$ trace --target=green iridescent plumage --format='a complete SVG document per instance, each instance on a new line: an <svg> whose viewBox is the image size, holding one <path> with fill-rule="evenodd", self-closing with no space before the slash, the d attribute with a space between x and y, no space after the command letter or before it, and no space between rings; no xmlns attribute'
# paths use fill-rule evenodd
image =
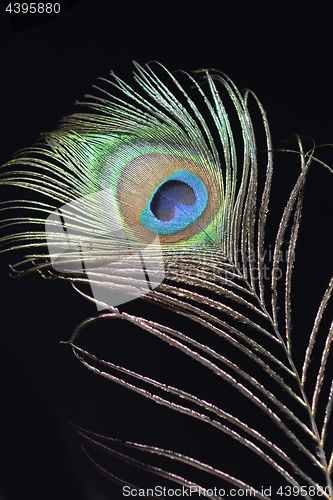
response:
<svg viewBox="0 0 333 500"><path fill-rule="evenodd" d="M4 250L17 248L34 249L13 269L22 274L38 269L41 273L69 280L76 290L107 311L102 318L120 319L147 331L207 368L221 381L228 383L239 397L261 410L271 425L288 439L310 465L305 467L285 452L277 440L265 438L265 428L253 428L244 417L233 415L200 397L102 360L103 370L95 368L96 358L75 344L78 332L96 318L89 319L76 330L70 341L77 358L91 370L169 408L202 421L230 436L264 460L289 484L320 486L311 476L311 467L317 466L327 487L331 487L333 460L326 438L333 401L332 381L328 396L322 393L324 371L328 361L333 330L331 325L318 368L317 382L309 396L304 390L310 358L324 310L332 295L333 279L328 284L310 335L308 348L304 356L303 375L296 369L291 353L291 281L306 178L314 153L314 148L305 154L298 139L301 171L285 207L276 236L269 285L266 289L264 238L273 170L270 132L263 106L249 90L242 94L226 76L216 71L201 71L199 84L191 75L182 74L192 88L188 94L173 75L159 65L169 82L166 86L149 66L143 68L135 63L137 92L113 74L112 89L86 103L94 112L74 114L65 118L59 128L45 136L46 144L24 152L5 166L0 182L34 190L46 196L49 201L16 202L17 206L38 213L38 217L15 218L5 221L6 228L25 222L34 225L33 231L6 235L1 240ZM220 350L198 341L193 333L184 333L170 326L165 317L159 322L120 311L112 301L101 300L81 287L88 284L133 297L143 296L144 300L187 318L198 328L203 328L221 342ZM240 488L249 486L236 477L181 454L132 443L126 445L192 465ZM267 159L263 180L259 182L256 141L248 106L250 96L258 107L264 124ZM157 282L145 292L138 276L140 261L133 256L138 248L149 259ZM277 272L283 243L288 245L283 291L278 286ZM182 485L195 484L160 469L158 474ZM98 446L97 436L77 427L80 436ZM319 398L326 409L324 421L315 421ZM132 384L115 376L114 370L133 378ZM281 295L284 306L282 321L277 311ZM235 358L225 355L224 346L234 348ZM159 273L161 260L165 275L163 283ZM311 446L303 443L304 434L310 436ZM256 498L268 498L257 489ZM142 389L137 380L149 386L149 390ZM86 268L79 270L83 256ZM272 380L280 393L271 389ZM59 230L66 221L66 231ZM25 170L16 170L21 163ZM46 218L47 239L44 228Z"/></svg>

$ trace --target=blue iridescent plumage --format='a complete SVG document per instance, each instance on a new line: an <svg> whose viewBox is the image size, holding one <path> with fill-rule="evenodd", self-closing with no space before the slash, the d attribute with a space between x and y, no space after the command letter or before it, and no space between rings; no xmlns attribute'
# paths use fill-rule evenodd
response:
<svg viewBox="0 0 333 500"><path fill-rule="evenodd" d="M188 171L181 170L171 175L160 184L152 195L148 203L140 214L140 220L143 225L158 234L171 234L184 229L197 219L204 211L208 202L208 192L206 187L202 180L196 175Z"/></svg>

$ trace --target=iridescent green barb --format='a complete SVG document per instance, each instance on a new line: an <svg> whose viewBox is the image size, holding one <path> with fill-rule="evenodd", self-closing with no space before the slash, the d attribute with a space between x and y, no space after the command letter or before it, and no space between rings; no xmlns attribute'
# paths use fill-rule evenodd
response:
<svg viewBox="0 0 333 500"><path fill-rule="evenodd" d="M4 166L0 184L18 186L45 195L45 202L20 200L2 204L2 211L15 208L27 210L27 216L3 219L6 234L0 240L3 251L23 249L31 253L12 268L21 275L37 270L43 274L69 280L77 291L107 312L95 318L90 318L78 327L69 341L77 358L90 370L170 409L203 422L229 436L261 458L288 484L299 490L305 498L313 498L311 487L324 498L332 499L331 475L333 471L332 446L326 443L333 402L333 382L324 372L331 359L332 325L327 333L317 369L316 384L308 384L308 369L322 318L332 298L333 278L329 282L316 316L304 358L302 374L295 365L292 354L291 308L291 286L296 245L301 216L306 176L314 156L315 146L306 154L298 137L301 170L281 216L274 247L270 288L265 290L264 240L273 170L271 137L264 109L254 94L247 90L242 96L231 80L218 71L200 70L198 79L180 71L190 88L188 93L173 74L157 63L157 70L163 72L167 86L147 64L144 68L134 62L137 91L112 73L112 81L104 80L110 91L100 89L101 97L88 96L91 113L77 113L64 118L59 129L45 135L45 143L25 151ZM264 424L250 425L246 415L236 415L200 397L108 361L101 360L75 344L78 333L87 325L100 319L123 320L144 330L177 349L210 371L216 379L216 391L225 381L243 401L262 411ZM82 291L88 283L93 290L104 289L132 298L139 296L154 305L163 307L193 322L193 331L184 333L172 327L164 317L158 322L119 311L116 303ZM238 488L252 487L239 477L177 452L129 442L120 445L190 465ZM184 486L199 485L167 470L145 464L113 449L115 440L75 427L81 438L120 459ZM258 168L256 141L248 104L250 97L258 106L264 127L268 162L263 176ZM281 249L287 234L289 238L284 288L277 285ZM283 449L278 436L286 436L299 455L296 459ZM85 451L89 459L106 475L120 484L129 484L104 469ZM155 278L145 290L139 275L143 265L146 277L151 271ZM196 328L207 331L207 345L196 338ZM277 431L271 439L265 435L268 423ZM18 231L21 223L32 224L32 231ZM221 349L208 342L216 336ZM256 498L268 498L256 488ZM319 401L325 413L318 416ZM162 261L164 281L159 269ZM116 377L117 371L127 379ZM86 265L82 274L82 259ZM282 303L282 314L277 313Z"/></svg>

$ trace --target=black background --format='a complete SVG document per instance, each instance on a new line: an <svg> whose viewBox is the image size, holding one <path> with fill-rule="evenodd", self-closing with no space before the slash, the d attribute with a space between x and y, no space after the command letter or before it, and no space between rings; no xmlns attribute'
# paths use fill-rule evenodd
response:
<svg viewBox="0 0 333 500"><path fill-rule="evenodd" d="M203 67L220 69L233 79L238 88L251 88L263 103L268 115L275 147L284 147L282 141L294 132L311 136L320 144L332 142L332 8L329 2L311 4L303 2L226 1L212 2L164 2L81 0L75 5L62 5L64 14L48 22L31 27L18 20L11 21L1 6L1 164L11 159L15 151L34 144L40 133L54 129L61 117L72 112L74 102L90 91L98 76L107 77L111 69L130 84L133 59L142 64L156 59L170 70L182 69L189 71ZM8 262L14 262L6 253L1 258L1 416L1 448L0 499L11 500L30 496L37 500L51 498L92 500L121 498L121 490L93 469L81 453L78 439L67 423L68 419L86 428L124 439L174 448L180 434L195 444L191 427L152 403L141 403L141 399L128 397L127 391L94 376L76 361L69 347L58 342L68 339L76 326L95 311L64 282L46 282L37 275L15 280L8 278ZM301 237L307 251L302 254L303 272L299 274L294 323L298 322L298 331L308 334L320 297L332 272L332 177L321 166L314 166L310 174L304 216L307 233ZM120 351L122 346L118 324L109 323L95 332L94 343L103 342L112 335L112 349ZM136 358L150 353L153 359L155 344L147 340L132 337L129 356ZM277 163L284 172L279 181L282 191L289 180L295 178L298 164L284 160ZM225 461L232 460L233 449L224 448L222 440L214 445L214 455ZM255 463L247 470L269 486L260 463ZM177 369L170 362L165 364L165 372ZM333 154L323 152L321 157L329 162ZM133 311L140 315L140 306L132 305ZM115 471L121 475L121 468L112 463ZM207 433L206 441L215 438ZM149 484L160 484L154 478Z"/></svg>

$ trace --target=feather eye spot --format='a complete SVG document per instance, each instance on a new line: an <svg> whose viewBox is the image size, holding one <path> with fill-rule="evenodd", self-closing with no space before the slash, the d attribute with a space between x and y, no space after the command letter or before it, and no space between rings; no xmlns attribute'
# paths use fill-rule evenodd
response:
<svg viewBox="0 0 333 500"><path fill-rule="evenodd" d="M197 219L206 209L208 201L208 191L203 181L195 174L191 172L183 170L179 170L163 181L157 188L140 214L140 222L147 228L156 233L166 235L175 233L184 229Z"/></svg>
<svg viewBox="0 0 333 500"><path fill-rule="evenodd" d="M192 205L195 203L195 195L193 189L188 185L180 181L174 180L170 180L161 185L154 195L150 205L150 209L157 219L165 222L171 220L175 214L175 205L179 203L181 204Z"/></svg>
<svg viewBox="0 0 333 500"><path fill-rule="evenodd" d="M116 186L115 196L119 204L119 211L124 225L130 232L132 227L141 228L141 238L145 241L151 241L154 235L158 234L162 245L186 244L193 238L199 238L210 232L210 224L213 230L220 219L223 202L221 172L212 163L206 162L199 156L195 156L194 152L175 150L173 155L160 151L152 151L158 147L150 148L146 145L139 152L137 147L135 151L136 155L128 162L130 148L126 149L127 155L123 154L125 162L118 171L119 175L113 181Z"/></svg>

